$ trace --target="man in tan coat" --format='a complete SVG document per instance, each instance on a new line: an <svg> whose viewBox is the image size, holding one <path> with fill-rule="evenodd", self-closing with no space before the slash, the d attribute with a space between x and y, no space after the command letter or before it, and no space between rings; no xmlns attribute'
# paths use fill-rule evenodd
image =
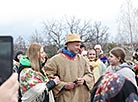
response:
<svg viewBox="0 0 138 102"><path fill-rule="evenodd" d="M68 34L66 39L66 43L64 44L67 46L60 50L58 54L54 56L50 59L49 60L45 66L45 69L48 75L48 77L51 77L55 75L58 75L61 81L61 83L54 88L53 91L55 96L56 102L90 102L90 91L92 88L94 83L93 74L90 70L89 66L84 58L84 57L79 54L78 53L80 49L81 42L80 35L78 34Z"/></svg>

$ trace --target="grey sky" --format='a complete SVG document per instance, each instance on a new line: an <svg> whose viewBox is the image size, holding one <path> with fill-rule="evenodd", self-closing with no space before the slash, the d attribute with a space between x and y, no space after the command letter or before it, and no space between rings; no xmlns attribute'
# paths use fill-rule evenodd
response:
<svg viewBox="0 0 138 102"><path fill-rule="evenodd" d="M22 35L26 40L29 36L30 35L34 33L35 29L36 29L40 28L41 24L42 21L48 19L53 19L51 18L58 19L59 19L65 16L73 16L87 20L91 19L94 21L100 21L110 28L110 31L112 35L115 35L117 33L116 30L116 20L119 14L120 7L122 3L126 0L0 0L0 35L4 35L3 34L9 35L9 34L16 38L17 36ZM138 4L138 0L131 0L135 3L133 4Z"/></svg>

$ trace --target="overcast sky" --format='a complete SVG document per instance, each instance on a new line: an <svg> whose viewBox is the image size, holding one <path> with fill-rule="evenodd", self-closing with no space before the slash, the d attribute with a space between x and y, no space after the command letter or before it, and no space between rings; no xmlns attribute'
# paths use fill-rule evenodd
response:
<svg viewBox="0 0 138 102"><path fill-rule="evenodd" d="M105 24L104 25L108 26L112 35L117 33L116 30L116 20L119 15L121 6L124 2L126 0L0 0L0 35L6 34L11 35L16 38L17 36L22 35L27 35L22 37L28 38L28 35L32 35L36 29L40 28L41 24L41 22L45 20L46 19L53 19L51 18L58 19L62 18L65 16L73 16L87 20L91 19L94 21L100 21ZM131 0L135 3L133 4L138 4L138 0Z"/></svg>

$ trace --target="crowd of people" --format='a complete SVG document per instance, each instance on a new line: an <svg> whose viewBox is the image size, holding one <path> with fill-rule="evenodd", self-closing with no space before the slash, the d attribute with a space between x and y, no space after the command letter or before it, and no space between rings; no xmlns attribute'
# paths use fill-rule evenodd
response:
<svg viewBox="0 0 138 102"><path fill-rule="evenodd" d="M32 43L27 49L26 53L19 51L17 52L13 62L14 63L13 70L13 75L5 82L0 86L0 102L138 102L138 49L133 53L131 61L126 61L125 56L126 58L126 53L124 49L120 47L116 47L110 50L108 57L104 52L100 44L95 45L93 48L87 49L85 45L82 42L79 34L67 34L66 39L65 46L59 50L57 54L50 58L48 58L44 50L43 46L37 43ZM3 92L8 94L2 94Z"/></svg>

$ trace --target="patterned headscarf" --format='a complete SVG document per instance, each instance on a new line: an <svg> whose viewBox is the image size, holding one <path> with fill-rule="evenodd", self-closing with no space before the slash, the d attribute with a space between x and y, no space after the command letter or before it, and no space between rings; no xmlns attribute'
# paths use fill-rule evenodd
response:
<svg viewBox="0 0 138 102"><path fill-rule="evenodd" d="M102 76L100 78L96 83L93 88L91 92L91 102L138 102L137 88L131 83L132 82L128 80L128 79L121 75L115 74L113 74L109 72L106 73Z"/></svg>

